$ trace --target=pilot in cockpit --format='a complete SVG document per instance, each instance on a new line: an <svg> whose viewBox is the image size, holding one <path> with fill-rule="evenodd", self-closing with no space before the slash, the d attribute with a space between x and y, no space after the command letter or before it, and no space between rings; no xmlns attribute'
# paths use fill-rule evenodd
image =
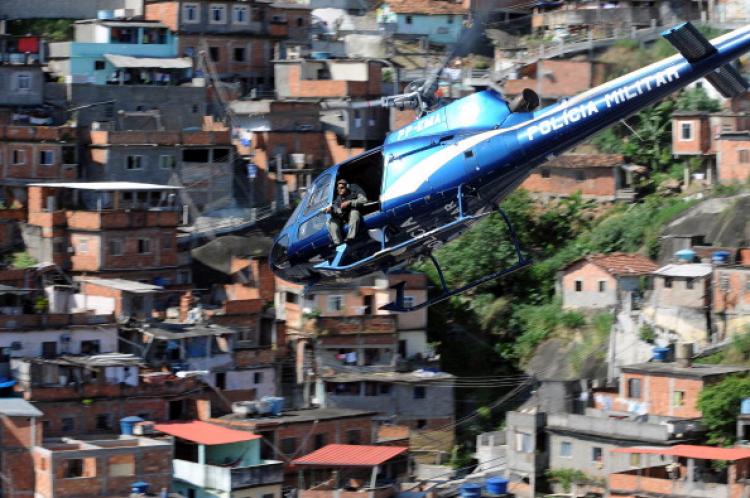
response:
<svg viewBox="0 0 750 498"><path fill-rule="evenodd" d="M323 208L323 212L331 214L327 227L333 241L337 246L342 244L342 229L344 224L348 222L348 230L345 240L347 243L353 241L357 236L362 217L360 212L360 208L369 201L362 190L358 185L354 184L350 185L345 179L339 179L336 183L336 195L331 205Z"/></svg>

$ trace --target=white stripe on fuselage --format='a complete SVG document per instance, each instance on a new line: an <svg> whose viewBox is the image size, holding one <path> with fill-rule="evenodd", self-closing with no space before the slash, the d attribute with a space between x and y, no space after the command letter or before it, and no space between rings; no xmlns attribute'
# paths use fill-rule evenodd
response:
<svg viewBox="0 0 750 498"><path fill-rule="evenodd" d="M445 148L429 156L428 160L423 160L418 167L414 165L393 183L381 196L381 202L385 202L395 198L410 194L416 191L435 173L452 160L483 141L511 130L511 128L492 130L469 137Z"/></svg>

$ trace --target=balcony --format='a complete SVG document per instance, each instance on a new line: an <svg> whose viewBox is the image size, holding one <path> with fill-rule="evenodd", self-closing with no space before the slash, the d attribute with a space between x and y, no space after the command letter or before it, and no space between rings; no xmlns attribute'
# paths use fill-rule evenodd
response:
<svg viewBox="0 0 750 498"><path fill-rule="evenodd" d="M0 329L15 330L24 329L29 330L51 328L59 328L74 325L97 325L113 323L114 319L111 314L98 315L83 313L77 313L75 314L31 314L9 315L0 315Z"/></svg>
<svg viewBox="0 0 750 498"><path fill-rule="evenodd" d="M76 141L75 128L66 126L45 126L23 125L8 125L6 126L0 126L0 138L10 141L18 140L23 141Z"/></svg>
<svg viewBox="0 0 750 498"><path fill-rule="evenodd" d="M718 498L729 497L729 485L720 482L692 481L682 478L671 478L665 466L654 467L627 471L618 473L614 473L609 476L609 489L617 494L640 495L677 496L695 498Z"/></svg>
<svg viewBox="0 0 750 498"><path fill-rule="evenodd" d="M110 398L136 397L138 396L163 397L183 394L200 386L199 382L191 378L182 379L171 377L158 383L141 376L142 382L137 386L131 386L124 384L114 384L103 382L94 384L90 383L85 384L57 386L45 385L26 385L18 384L17 388L22 391L24 399L30 401L49 401L80 400L86 398L95 398L99 397Z"/></svg>
<svg viewBox="0 0 750 498"><path fill-rule="evenodd" d="M319 331L324 331L332 335L363 334L361 333L378 334L391 334L397 332L398 324L398 317L395 315L356 315L352 316L328 317L317 318L314 323L315 328Z"/></svg>
<svg viewBox="0 0 750 498"><path fill-rule="evenodd" d="M159 145L173 147L180 145L231 145L231 136L229 130L215 131L196 131L188 132L154 131L145 132L141 131L123 131L100 130L90 132L91 144L96 145Z"/></svg>
<svg viewBox="0 0 750 498"><path fill-rule="evenodd" d="M299 498L389 498L394 495L394 489L391 485L373 488L365 488L355 491L349 491L338 489L308 489L299 491Z"/></svg>
<svg viewBox="0 0 750 498"><path fill-rule="evenodd" d="M179 213L173 208L166 208L157 210L145 210L141 209L101 211L66 211L67 224L69 228L84 230L119 229L124 228L167 227L176 227L179 223Z"/></svg>
<svg viewBox="0 0 750 498"><path fill-rule="evenodd" d="M536 28L543 27L550 28L586 25L599 26L608 24L630 26L649 26L652 19L658 18L657 10L641 7L621 7L623 8L600 9L564 9L532 15L532 27Z"/></svg>
<svg viewBox="0 0 750 498"><path fill-rule="evenodd" d="M265 460L263 464L244 467L237 467L212 465L177 459L173 459L174 478L199 487L225 491L229 491L242 488L278 484L283 481L283 464L279 461Z"/></svg>
<svg viewBox="0 0 750 498"><path fill-rule="evenodd" d="M657 442L670 440L675 437L670 431L670 426L661 424L637 422L605 417L600 417L570 414L549 414L548 419L548 428L555 429L602 434L620 438L651 441Z"/></svg>

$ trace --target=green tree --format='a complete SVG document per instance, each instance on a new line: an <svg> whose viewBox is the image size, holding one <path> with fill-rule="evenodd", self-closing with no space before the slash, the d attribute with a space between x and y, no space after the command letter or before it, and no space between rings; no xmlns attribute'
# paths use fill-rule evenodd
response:
<svg viewBox="0 0 750 498"><path fill-rule="evenodd" d="M709 96L703 87L692 87L681 92L676 101L676 110L683 111L695 111L716 112L721 109L720 103L716 100L709 97Z"/></svg>
<svg viewBox="0 0 750 498"><path fill-rule="evenodd" d="M741 399L750 397L750 377L742 375L736 375L728 377L717 383L703 388L698 398L698 408L702 411L703 422L708 429L709 442L713 444L730 445L736 440L736 419L740 412Z"/></svg>

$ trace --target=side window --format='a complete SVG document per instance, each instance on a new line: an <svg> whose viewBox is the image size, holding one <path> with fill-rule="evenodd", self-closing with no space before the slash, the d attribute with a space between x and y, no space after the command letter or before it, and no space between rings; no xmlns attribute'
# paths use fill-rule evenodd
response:
<svg viewBox="0 0 750 498"><path fill-rule="evenodd" d="M326 174L315 182L312 193L309 200L304 213L306 215L325 206L329 193L331 187L332 177L330 174Z"/></svg>
<svg viewBox="0 0 750 498"><path fill-rule="evenodd" d="M324 213L320 213L302 224L299 229L298 235L298 239L303 239L308 236L313 234L324 227L326 219Z"/></svg>

